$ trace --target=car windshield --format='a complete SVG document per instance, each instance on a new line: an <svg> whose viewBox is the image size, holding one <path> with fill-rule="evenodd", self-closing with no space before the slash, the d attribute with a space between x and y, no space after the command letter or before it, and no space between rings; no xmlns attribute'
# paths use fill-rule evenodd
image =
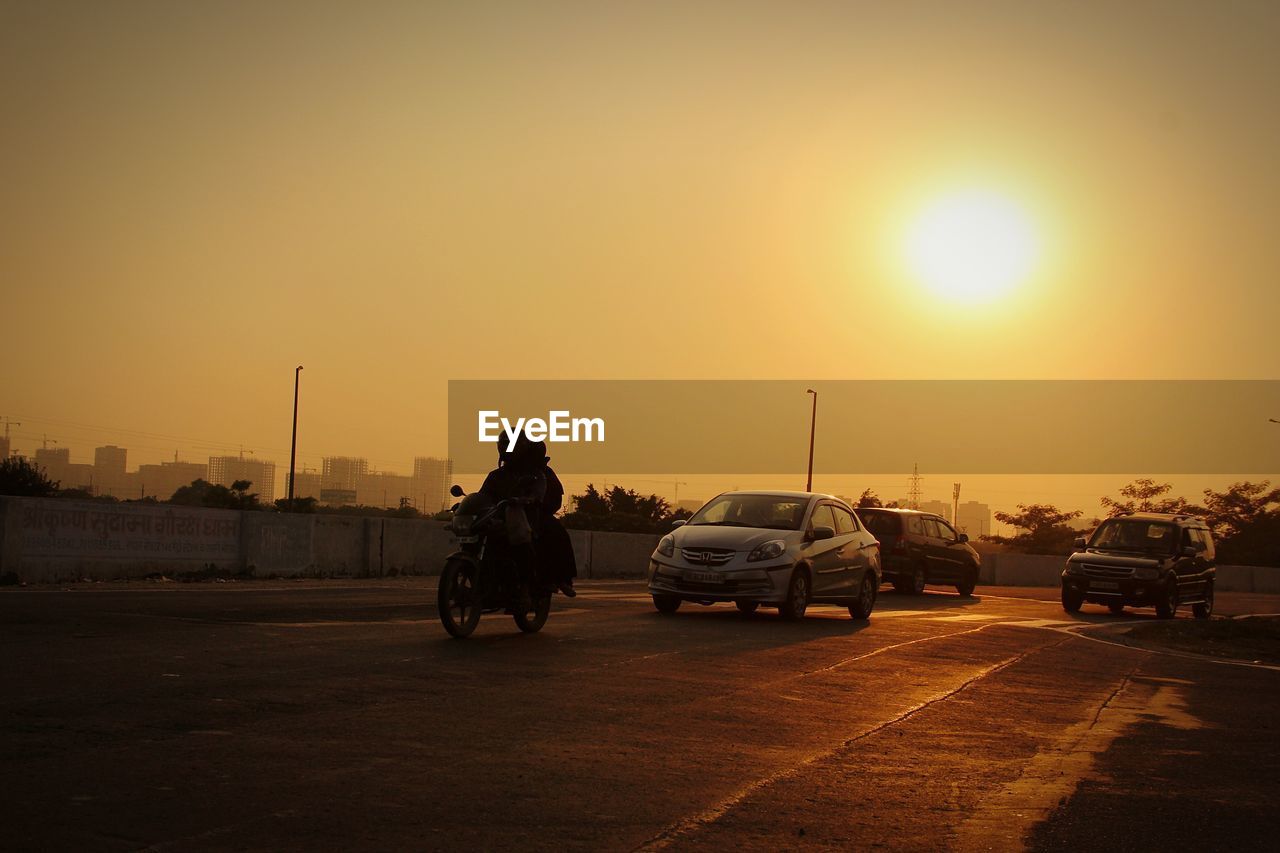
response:
<svg viewBox="0 0 1280 853"><path fill-rule="evenodd" d="M717 497L703 507L689 519L688 525L713 525L788 530L799 530L802 523L809 499L770 495L727 494Z"/></svg>
<svg viewBox="0 0 1280 853"><path fill-rule="evenodd" d="M893 513L859 510L858 514L869 531L878 538L882 536L896 536L900 534L900 517Z"/></svg>
<svg viewBox="0 0 1280 853"><path fill-rule="evenodd" d="M1143 552L1172 553L1177 543L1177 529L1172 524L1134 519L1108 519L1095 532L1089 544L1091 548L1126 551Z"/></svg>

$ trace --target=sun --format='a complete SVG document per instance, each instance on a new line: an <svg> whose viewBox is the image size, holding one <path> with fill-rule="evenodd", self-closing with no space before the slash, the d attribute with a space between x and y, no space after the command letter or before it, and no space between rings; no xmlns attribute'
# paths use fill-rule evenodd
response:
<svg viewBox="0 0 1280 853"><path fill-rule="evenodd" d="M909 227L904 244L906 260L912 274L937 294L958 301L989 301L1005 294L1025 280L1035 265L1039 251L1039 243L1032 220L1020 206L1005 196L990 191L968 190L938 198L922 210Z"/></svg>

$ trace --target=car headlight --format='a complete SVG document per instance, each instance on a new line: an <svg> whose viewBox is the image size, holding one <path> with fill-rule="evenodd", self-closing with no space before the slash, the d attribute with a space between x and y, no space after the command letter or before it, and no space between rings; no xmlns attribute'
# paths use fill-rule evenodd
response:
<svg viewBox="0 0 1280 853"><path fill-rule="evenodd" d="M1152 567L1145 567L1141 568L1137 568L1134 573L1134 577L1137 579L1146 580L1153 580L1159 578L1159 569Z"/></svg>
<svg viewBox="0 0 1280 853"><path fill-rule="evenodd" d="M786 546L785 541L781 539L775 539L763 543L757 547L748 555L747 559L749 562L774 559L780 556L785 552Z"/></svg>
<svg viewBox="0 0 1280 853"><path fill-rule="evenodd" d="M1066 565L1065 570L1067 574L1073 575L1082 574L1082 569L1079 563L1069 562Z"/></svg>
<svg viewBox="0 0 1280 853"><path fill-rule="evenodd" d="M668 557L673 556L675 547L673 534L667 534L659 542L657 548L657 553Z"/></svg>

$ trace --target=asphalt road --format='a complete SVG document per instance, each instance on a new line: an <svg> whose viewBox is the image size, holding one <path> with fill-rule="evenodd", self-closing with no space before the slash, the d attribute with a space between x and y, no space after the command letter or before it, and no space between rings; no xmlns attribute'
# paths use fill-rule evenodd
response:
<svg viewBox="0 0 1280 853"><path fill-rule="evenodd" d="M1131 648L1105 641L1125 621L1089 605L1078 619L1063 614L1049 590L982 589L970 600L940 590L916 598L884 591L870 622L853 621L844 609L816 607L802 623L784 623L772 611L744 617L730 606L686 606L674 617L656 614L637 582L585 582L576 600L560 600L542 634L521 635L508 616L486 616L471 640L450 640L435 619L433 579L292 583L111 585L9 590L1 593L0 811L5 849L154 850L221 849L904 849L1272 849L1280 828L1280 746L1273 709L1280 707L1280 671ZM1280 597L1219 595L1220 613L1280 612Z"/></svg>

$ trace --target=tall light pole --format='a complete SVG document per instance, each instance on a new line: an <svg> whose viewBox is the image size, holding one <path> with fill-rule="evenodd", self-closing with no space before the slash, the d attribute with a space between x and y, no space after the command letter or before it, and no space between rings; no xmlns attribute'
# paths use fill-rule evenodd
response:
<svg viewBox="0 0 1280 853"><path fill-rule="evenodd" d="M811 428L808 463L808 472L806 484L806 491L812 491L812 483L813 461L816 426L816 412L817 392L812 389L807 389L806 393L813 395L811 422Z"/></svg>
<svg viewBox="0 0 1280 853"><path fill-rule="evenodd" d="M300 376L303 366L299 365L295 371L295 388L290 463L288 490L288 507L290 511L294 510L296 446Z"/></svg>

